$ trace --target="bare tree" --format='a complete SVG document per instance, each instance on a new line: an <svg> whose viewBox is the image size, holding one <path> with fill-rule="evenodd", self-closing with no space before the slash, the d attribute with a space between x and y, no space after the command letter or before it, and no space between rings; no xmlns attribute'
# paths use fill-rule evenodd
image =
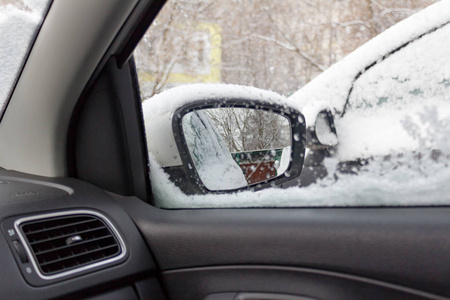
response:
<svg viewBox="0 0 450 300"><path fill-rule="evenodd" d="M270 90L289 96L326 69L356 48L394 24L438 0L285 0L281 1L265 0L232 0L228 1L206 0L169 0L135 53L144 97L146 98L176 85L198 82L218 82L248 85ZM218 75L213 77L204 75L205 69L212 64L212 51L213 47L219 48L215 53L218 66ZM207 31L206 27L218 29ZM214 45L213 40L219 41Z"/></svg>

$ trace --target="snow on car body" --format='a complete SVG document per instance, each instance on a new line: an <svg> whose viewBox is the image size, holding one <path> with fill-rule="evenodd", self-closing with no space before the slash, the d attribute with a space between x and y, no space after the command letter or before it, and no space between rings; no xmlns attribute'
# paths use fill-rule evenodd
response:
<svg viewBox="0 0 450 300"><path fill-rule="evenodd" d="M327 108L334 110L339 141L337 156L340 161L346 161L409 151L417 151L423 148L446 150L449 148L438 127L447 126L450 113L450 55L448 51L450 47L450 1L445 0L435 4L399 23L360 47L291 96L297 103L306 119L307 126L313 126L320 111Z"/></svg>

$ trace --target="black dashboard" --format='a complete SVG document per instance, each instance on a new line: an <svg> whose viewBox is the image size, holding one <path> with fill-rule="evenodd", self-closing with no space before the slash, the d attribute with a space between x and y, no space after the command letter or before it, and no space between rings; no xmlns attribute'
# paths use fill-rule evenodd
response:
<svg viewBox="0 0 450 300"><path fill-rule="evenodd" d="M446 207L414 208L348 208L296 209L223 209L165 210L156 208L137 198L110 193L83 181L71 178L46 178L0 169L0 221L2 229L0 248L0 299L140 299L253 299L422 299L450 299L448 257L450 241L448 234L450 209ZM102 250L113 249L102 257L95 256L85 260L92 253L97 254L97 250L89 247L100 240L109 242L101 245ZM93 241L86 233L101 232ZM63 254L63 258L54 256L55 251Z"/></svg>
<svg viewBox="0 0 450 300"><path fill-rule="evenodd" d="M0 259L1 263L0 274L0 287L1 299L47 299L51 298L122 299L157 299L163 295L156 277L157 273L156 266L148 247L132 220L116 201L115 195L107 193L87 183L71 178L50 179L11 171L0 170L0 211L3 240L0 244ZM52 259L36 259L32 244L38 242L24 238L31 229L24 226L32 222L47 220L45 224L32 224L39 227L30 235L41 236L47 241L56 239L51 235L56 230L48 227L48 219L58 231L64 230L64 226L74 228L73 225L56 224L53 218L62 218L64 222L70 217L83 218L74 220L79 224L80 234L67 233L63 240L68 243L57 247L68 253L67 247L73 250L73 246L81 247L84 242L90 245L88 241L81 241L87 231L100 230L96 228L85 230L86 224L102 224L112 231L112 237L106 237L113 243L118 241L118 246L105 245L113 248L107 257L96 256L84 261L77 260L72 267L66 264L66 270L47 270L43 266L55 264ZM73 256L85 258L86 254L78 254L85 250L78 250ZM104 243L105 237L100 237L100 243ZM48 253L49 249L43 249L42 253ZM104 227L100 232L106 232ZM45 236L41 233L46 230ZM48 230L53 231L48 235Z"/></svg>

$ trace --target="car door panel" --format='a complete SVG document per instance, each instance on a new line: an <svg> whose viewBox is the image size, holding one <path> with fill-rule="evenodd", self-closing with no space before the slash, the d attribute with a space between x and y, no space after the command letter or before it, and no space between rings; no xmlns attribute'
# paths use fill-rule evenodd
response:
<svg viewBox="0 0 450 300"><path fill-rule="evenodd" d="M170 292L182 281L188 279L195 282L192 286L216 286L205 279L220 274L234 280L238 272L257 273L248 277L249 282L267 275L267 281L275 273L290 279L289 273L298 277L304 270L286 271L282 267L308 268L306 273L319 277L338 277L339 281L364 282L376 280L378 285L392 284L450 298L450 288L448 281L450 270L447 262L450 251L450 239L447 234L450 223L450 208L369 208L273 209L163 210L149 206L137 200L124 202L125 208L136 223L147 242L163 275ZM274 287L283 285L284 280L273 278L272 283ZM245 284L247 277L243 276L234 283ZM274 268L275 272L262 272L265 267ZM247 270L235 266L250 266ZM325 271L332 272L328 274L320 274ZM252 269L253 265L261 269ZM357 276L350 279L345 276Z"/></svg>
<svg viewBox="0 0 450 300"><path fill-rule="evenodd" d="M251 265L234 265L236 266L195 268L170 271L164 272L162 277L171 299L204 299L208 296L221 295L223 300L242 299L301 300L332 299L336 300L361 299L408 299L412 300L427 299L446 299L438 296L401 286L357 276L314 269L277 266ZM236 295L229 294L226 298L222 293L235 291ZM251 294L263 294L259 297L251 298ZM239 294L243 298L236 298ZM245 294L250 295L246 298Z"/></svg>

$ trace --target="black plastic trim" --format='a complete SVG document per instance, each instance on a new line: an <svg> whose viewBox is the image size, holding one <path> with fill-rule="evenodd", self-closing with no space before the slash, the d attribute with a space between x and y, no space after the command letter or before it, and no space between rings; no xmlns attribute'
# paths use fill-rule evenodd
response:
<svg viewBox="0 0 450 300"><path fill-rule="evenodd" d="M317 269L363 277L386 282L450 298L450 286L448 282L450 266L449 254L450 250L450 207L354 208L291 208L269 209L224 209L166 210L158 209L137 201L128 201L123 205L140 229L154 255L160 269L164 271L211 266L242 265L271 265ZM297 199L298 205L302 206L302 199Z"/></svg>
<svg viewBox="0 0 450 300"><path fill-rule="evenodd" d="M143 36L164 5L167 0L156 0L152 1L147 1L145 8L141 10L142 12L136 19L132 28L130 31L131 33L126 39L117 56L117 63L119 68L126 64L128 60L132 55L132 53Z"/></svg>
<svg viewBox="0 0 450 300"><path fill-rule="evenodd" d="M239 292L236 298L227 298L231 300L246 299L245 294L249 295L249 299L295 299L312 300L316 299L327 300L341 300L372 299L397 300L401 299L418 300L444 300L448 298L395 284L348 274L316 269L280 266L256 265L232 265L174 270L163 273L164 281L168 287L172 299L203 299L208 295L220 292ZM271 298L263 298L264 294L271 294ZM250 298L252 294L256 294L259 298Z"/></svg>
<svg viewBox="0 0 450 300"><path fill-rule="evenodd" d="M92 185L75 179L67 178L48 178L10 171L0 170L0 180L15 181L19 180L24 183L28 181L32 182L28 188L22 187L26 191L38 191L39 195L28 193L14 199L0 198L0 218L2 222L13 216L26 216L80 209L100 212L112 222L126 243L129 255L127 259L119 264L97 269L95 271L71 278L65 278L58 282L38 287L31 286L25 279L20 270L27 264L21 262L14 249L6 241L7 237L0 233L0 260L1 264L0 273L0 290L2 299L53 299L57 298L67 299L71 297L75 299L84 299L89 295L110 290L112 286L116 288L142 280L146 278L151 278L157 275L157 269L151 254L141 235L131 218L125 213L123 209L111 195ZM72 193L55 194L51 189L36 190L35 186L40 182L44 183L45 187L52 186L64 186L66 190L74 191ZM6 234L13 224L7 228L2 226ZM135 199L144 204L142 200Z"/></svg>
<svg viewBox="0 0 450 300"><path fill-rule="evenodd" d="M13 244L17 239L16 235L19 237L21 243L25 249L29 261L23 262L17 252L15 254L16 259L19 258L17 262L24 277L31 285L38 286L46 285L78 276L97 270L119 264L125 261L128 257L127 247L117 227L102 213L89 209L78 209L74 210L49 212L48 213L24 216L10 218L2 222L2 228L12 250L14 249ZM67 216L69 215L82 215L93 216L101 219L109 229L118 243L121 250L119 254L112 258L69 271L61 272L57 274L48 275L44 274L38 265L36 258L22 231L21 226L22 222L37 221L53 217ZM11 236L7 233L10 228L14 228L16 234ZM28 270L32 267L32 271Z"/></svg>
<svg viewBox="0 0 450 300"><path fill-rule="evenodd" d="M94 184L106 190L123 195L134 195L142 199L152 199L149 178L148 162L142 113L139 94L136 90L136 78L134 61L130 60L126 67L118 68L116 59L112 57L92 87L78 102L71 119L67 143L67 165L70 176L82 179Z"/></svg>

